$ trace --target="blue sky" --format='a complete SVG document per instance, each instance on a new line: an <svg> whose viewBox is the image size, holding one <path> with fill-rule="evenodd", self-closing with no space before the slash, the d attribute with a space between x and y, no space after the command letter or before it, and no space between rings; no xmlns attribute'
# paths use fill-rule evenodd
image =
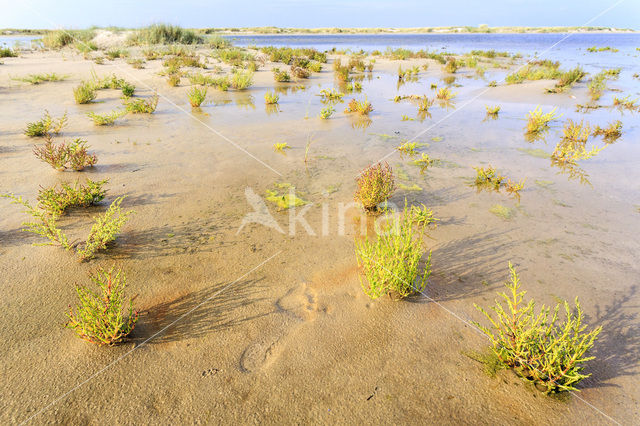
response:
<svg viewBox="0 0 640 426"><path fill-rule="evenodd" d="M124 0L87 1L65 0L0 0L0 28L84 28L92 25L136 27L155 22L166 22L187 27L222 27L265 26L294 27L406 27L472 25L487 24L491 26L575 26L584 24L620 0L447 0L443 1L419 0L246 0L242 1L214 0L176 0L172 1ZM620 4L593 21L590 25L640 29L640 0L623 0Z"/></svg>

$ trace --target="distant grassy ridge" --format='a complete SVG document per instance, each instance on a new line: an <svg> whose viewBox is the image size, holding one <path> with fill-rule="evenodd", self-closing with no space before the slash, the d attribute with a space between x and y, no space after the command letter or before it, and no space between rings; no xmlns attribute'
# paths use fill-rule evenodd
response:
<svg viewBox="0 0 640 426"><path fill-rule="evenodd" d="M438 27L392 28L292 28L266 27L242 27L200 28L185 29L165 24L155 24L144 28L100 27L91 26L88 30L104 29L116 32L137 30L141 31L144 41L155 41L174 36L185 37L193 43L197 38L193 38L193 34L215 34L219 33L238 34L244 33L249 34L372 34L379 33L383 34L404 33L554 33L577 32L637 32L636 30L624 28L598 27L516 27L460 26ZM22 29L6 28L0 30L0 35L42 35L54 32L56 30L38 29Z"/></svg>

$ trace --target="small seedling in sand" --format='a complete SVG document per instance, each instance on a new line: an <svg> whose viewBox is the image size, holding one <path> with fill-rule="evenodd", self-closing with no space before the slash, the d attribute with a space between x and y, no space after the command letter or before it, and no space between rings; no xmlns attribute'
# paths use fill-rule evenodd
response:
<svg viewBox="0 0 640 426"><path fill-rule="evenodd" d="M90 102L94 100L97 95L96 90L93 84L88 82L82 82L78 87L74 88L73 93L74 91L74 97L77 104L85 104Z"/></svg>
<svg viewBox="0 0 640 426"><path fill-rule="evenodd" d="M137 58L133 59L129 59L127 60L127 64L131 65L133 68L138 69L144 69L144 65L145 63L144 59L140 58Z"/></svg>
<svg viewBox="0 0 640 426"><path fill-rule="evenodd" d="M153 113L156 109L158 102L159 98L156 93L154 96L148 99L136 99L129 101L125 101L124 104L127 111L135 114L140 113L145 113L149 114Z"/></svg>
<svg viewBox="0 0 640 426"><path fill-rule="evenodd" d="M324 102L333 102L342 101L344 95L345 94L334 89L324 89L320 91L321 100Z"/></svg>
<svg viewBox="0 0 640 426"><path fill-rule="evenodd" d="M67 145L65 142L56 145L50 137L46 137L45 144L39 147L34 147L34 155L39 159L49 164L55 169L60 171L70 169L76 171L80 171L87 167L91 167L97 163L97 155L87 153L87 141L77 138Z"/></svg>
<svg viewBox="0 0 640 426"><path fill-rule="evenodd" d="M94 124L98 126L111 125L119 118L127 114L127 110L115 110L111 112L104 114L97 114L90 111L87 115L94 123Z"/></svg>
<svg viewBox="0 0 640 426"><path fill-rule="evenodd" d="M194 85L187 93L189 102L192 108L198 108L204 101L206 97L207 91L206 87L201 88Z"/></svg>
<svg viewBox="0 0 640 426"><path fill-rule="evenodd" d="M88 207L96 204L103 200L106 194L106 190L102 188L109 180L93 181L89 179L84 185L77 182L72 186L67 183L62 183L60 189L56 186L40 189L37 199L39 208L52 215L61 216L70 208L75 207Z"/></svg>
<svg viewBox="0 0 640 426"><path fill-rule="evenodd" d="M355 247L357 261L360 272L359 276L361 285L365 293L372 299L376 299L385 294L389 294L393 298L400 299L424 290L431 272L431 252L427 258L422 271L419 270L420 262L427 252L422 241L426 223L424 215L416 216L405 206L402 216L392 219L386 231L376 235L373 239L356 240Z"/></svg>
<svg viewBox="0 0 640 426"><path fill-rule="evenodd" d="M265 102L268 105L273 105L278 104L279 100L279 96L277 93L273 92L267 91L264 96Z"/></svg>
<svg viewBox="0 0 640 426"><path fill-rule="evenodd" d="M73 330L81 338L89 342L99 345L114 345L124 340L133 330L138 319L138 313L133 307L133 299L129 300L128 314L123 313L126 307L124 292L126 284L126 276L119 268L114 274L115 266L106 271L100 267L95 273L90 273L90 279L101 289L99 294L93 292L85 287L75 287L79 301L75 313L69 307L68 320L65 327Z"/></svg>
<svg viewBox="0 0 640 426"><path fill-rule="evenodd" d="M129 56L129 52L126 50L117 48L113 48L106 51L105 54L109 60L114 60L118 58L124 58Z"/></svg>
<svg viewBox="0 0 640 426"><path fill-rule="evenodd" d="M357 101L354 97L349 103L345 111L347 113L352 113L356 112L362 115L368 115L373 109L371 104L367 100L361 101Z"/></svg>
<svg viewBox="0 0 640 426"><path fill-rule="evenodd" d="M448 101L454 98L456 94L452 92L449 88L445 87L446 88L440 88L436 93L436 98L440 100L447 101Z"/></svg>
<svg viewBox="0 0 640 426"><path fill-rule="evenodd" d="M175 87L176 87L180 84L181 80L181 74L179 73L170 73L167 78L167 82L170 86Z"/></svg>
<svg viewBox="0 0 640 426"><path fill-rule="evenodd" d="M285 149L291 149L291 148L286 141L282 143L275 143L273 146L275 151L280 152L284 152Z"/></svg>
<svg viewBox="0 0 640 426"><path fill-rule="evenodd" d="M367 168L360 173L356 180L357 188L354 198L355 201L362 203L364 209L369 212L376 212L378 209L378 205L389 199L395 189L395 183L392 168L386 163L378 163Z"/></svg>
<svg viewBox="0 0 640 426"><path fill-rule="evenodd" d="M422 153L420 159L415 160L411 163L420 167L422 172L426 171L428 167L432 165L434 161L428 154Z"/></svg>
<svg viewBox="0 0 640 426"><path fill-rule="evenodd" d="M510 194L518 198L518 200L520 196L519 191L523 189L526 178L517 183L513 182L509 179L507 181L505 185L505 191Z"/></svg>
<svg viewBox="0 0 640 426"><path fill-rule="evenodd" d="M610 123L607 127L603 128L599 126L596 126L593 132L593 136L603 136L605 142L610 143L621 137L622 133L622 122L618 120L617 121Z"/></svg>
<svg viewBox="0 0 640 426"><path fill-rule="evenodd" d="M291 78L290 74L286 71L282 71L278 68L273 68L272 73L273 71L274 79L277 82L288 82L292 79Z"/></svg>
<svg viewBox="0 0 640 426"><path fill-rule="evenodd" d="M489 209L489 212L505 220L510 220L514 214L514 210L505 206L500 204L496 204Z"/></svg>
<svg viewBox="0 0 640 426"><path fill-rule="evenodd" d="M280 211L289 209L295 207L306 205L308 202L298 196L295 191L295 188L289 184L285 183L283 184L275 184L276 190L266 190L266 200L275 204Z"/></svg>
<svg viewBox="0 0 640 426"><path fill-rule="evenodd" d="M26 82L35 85L39 84L43 82L54 82L61 81L67 78L67 75L59 75L55 73L45 73L41 74L30 74L25 77L16 78L12 78L12 80Z"/></svg>
<svg viewBox="0 0 640 426"><path fill-rule="evenodd" d="M620 109L626 109L633 110L637 108L636 101L637 103L637 99L633 100L630 99L630 96L627 96L623 98L614 97L613 102L613 106L615 106L619 108Z"/></svg>
<svg viewBox="0 0 640 426"><path fill-rule="evenodd" d="M428 99L425 95L420 101L418 105L418 112L421 113L428 112L429 108L432 106L435 101L434 99Z"/></svg>
<svg viewBox="0 0 640 426"><path fill-rule="evenodd" d="M530 134L534 134L539 133L548 129L548 123L555 119L559 118L561 115L555 115L556 108L546 114L542 112L540 106L537 106L534 110L529 112L527 125L526 129L526 133Z"/></svg>
<svg viewBox="0 0 640 426"><path fill-rule="evenodd" d="M501 185L505 178L505 176L499 175L494 167L489 166L485 168L483 167L474 167L477 173L475 181L475 185L480 186L486 186L491 187L496 190L499 190Z"/></svg>
<svg viewBox="0 0 640 426"><path fill-rule="evenodd" d="M497 300L491 314L479 306L475 305L478 310L483 313L490 322L489 327L474 322L487 336L490 340L493 352L505 367L513 368L515 372L524 378L533 382L540 389L547 393L577 390L575 385L591 375L582 373L583 364L595 358L586 356L601 331L601 326L586 332L586 327L583 323L583 312L576 298L574 311L567 302L556 305L552 312L543 305L540 311L536 314L534 301L524 302L525 291L520 291L520 279L514 267L509 263L511 281L505 284L508 291L498 294L506 303L506 307ZM566 313L564 322L558 324L558 313L562 305Z"/></svg>
<svg viewBox="0 0 640 426"><path fill-rule="evenodd" d="M76 251L82 261L92 259L97 251L106 249L108 244L115 240L122 227L132 213L132 211L123 212L120 205L124 198L123 195L112 202L107 211L102 215L94 218L94 222L89 235L86 240Z"/></svg>
<svg viewBox="0 0 640 426"><path fill-rule="evenodd" d="M362 91L363 87L361 83L357 81L346 83L345 90L347 93L358 92L358 93Z"/></svg>
<svg viewBox="0 0 640 426"><path fill-rule="evenodd" d="M417 154L416 148L417 150L418 146L419 145L415 142L406 142L402 144L396 147L396 148L401 154L405 154L411 156L413 156Z"/></svg>
<svg viewBox="0 0 640 426"><path fill-rule="evenodd" d="M497 116L498 115L501 108L499 105L493 106L485 105L485 107L487 115Z"/></svg>
<svg viewBox="0 0 640 426"><path fill-rule="evenodd" d="M335 110L333 107L329 106L324 108L320 111L320 118L323 119L329 119Z"/></svg>
<svg viewBox="0 0 640 426"><path fill-rule="evenodd" d="M55 121L46 109L43 118L35 122L28 123L24 133L26 136L33 137L45 136L53 134L59 134L62 129L67 125L67 112L60 118Z"/></svg>
<svg viewBox="0 0 640 426"><path fill-rule="evenodd" d="M410 220L415 224L421 226L428 226L432 225L436 226L436 222L440 219L435 218L432 209L427 208L424 204L418 205L412 205L409 210ZM405 202L406 205L406 199Z"/></svg>

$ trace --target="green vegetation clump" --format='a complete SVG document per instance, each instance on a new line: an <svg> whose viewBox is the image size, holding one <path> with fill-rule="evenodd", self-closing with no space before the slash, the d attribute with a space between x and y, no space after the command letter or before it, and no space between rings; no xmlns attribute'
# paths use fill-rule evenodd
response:
<svg viewBox="0 0 640 426"><path fill-rule="evenodd" d="M46 109L43 118L35 122L28 123L24 133L26 136L33 137L47 136L53 134L59 134L62 129L67 125L67 113L57 120L53 119Z"/></svg>
<svg viewBox="0 0 640 426"><path fill-rule="evenodd" d="M514 369L517 374L533 382L547 393L577 390L575 385L591 375L582 373L583 364L595 358L586 356L601 331L601 326L586 332L587 326L583 324L583 312L576 298L574 311L565 300L563 304L565 312L565 322L559 322L560 303L551 311L543 305L536 315L534 299L525 304L524 299L526 291L520 291L520 279L514 267L509 263L511 281L505 285L509 291L498 294L506 303L506 308L498 300L492 308L493 314L476 305L477 310L483 313L490 322L489 327L475 323L490 339L492 350L504 366Z"/></svg>
<svg viewBox="0 0 640 426"><path fill-rule="evenodd" d="M530 62L505 78L506 84L516 84L521 83L527 80L558 79L562 76L562 71L558 69L561 63L548 60L539 60Z"/></svg>
<svg viewBox="0 0 640 426"><path fill-rule="evenodd" d="M286 71L282 71L278 68L273 68L272 73L273 71L274 79L277 82L288 82L292 79L291 78L290 74Z"/></svg>
<svg viewBox="0 0 640 426"><path fill-rule="evenodd" d="M605 142L610 143L621 137L622 133L622 123L620 120L616 120L608 125L608 126L603 128L599 126L596 126L593 132L593 136L603 136Z"/></svg>
<svg viewBox="0 0 640 426"><path fill-rule="evenodd" d="M454 98L456 94L456 93L452 92L448 87L443 87L445 88L440 88L436 93L436 98L443 101L448 101Z"/></svg>
<svg viewBox="0 0 640 426"><path fill-rule="evenodd" d="M237 90L245 90L253 84L253 72L249 71L237 71L232 74L230 84L231 82L231 87Z"/></svg>
<svg viewBox="0 0 640 426"><path fill-rule="evenodd" d="M77 104L86 104L94 100L97 95L95 86L89 82L83 82L73 90L75 100Z"/></svg>
<svg viewBox="0 0 640 426"><path fill-rule="evenodd" d="M97 162L97 156L94 154L89 154L87 150L87 141L77 138L67 145L65 141L56 145L50 137L46 136L45 144L39 147L34 147L33 153L38 159L51 165L54 169L62 171L68 169L76 171L80 171L87 167L93 167Z"/></svg>
<svg viewBox="0 0 640 426"><path fill-rule="evenodd" d="M599 148L595 146L588 150L586 145L591 132L589 124L585 124L581 121L580 123L568 120L563 130L564 135L562 140L558 142L551 157L554 162L563 165L575 165L577 161L591 158L599 153L604 147Z"/></svg>
<svg viewBox="0 0 640 426"><path fill-rule="evenodd" d="M94 124L98 126L111 125L119 118L127 114L127 110L115 110L111 112L104 114L99 114L91 112L87 113L87 116L92 120Z"/></svg>
<svg viewBox="0 0 640 426"><path fill-rule="evenodd" d="M62 183L60 188L55 187L45 188L40 190L37 198L39 208L52 215L62 216L69 208L76 207L86 207L97 204L105 198L106 190L102 188L109 180L95 181L88 179L84 185L77 182L72 186L67 183Z"/></svg>
<svg viewBox="0 0 640 426"><path fill-rule="evenodd" d="M450 57L447 61L445 66L444 67L445 72L450 73L455 73L461 65L455 60L457 59Z"/></svg>
<svg viewBox="0 0 640 426"><path fill-rule="evenodd" d="M315 61L321 63L327 63L327 57L325 53L312 48L302 48L280 47L266 46L259 49L262 52L268 55L271 62L280 62L289 65L296 58L304 58L310 61Z"/></svg>
<svg viewBox="0 0 640 426"><path fill-rule="evenodd" d="M286 210L293 207L298 207L309 203L297 195L294 187L286 183L281 184L276 184L274 190L266 190L266 200L275 204L278 208L278 210Z"/></svg>
<svg viewBox="0 0 640 426"><path fill-rule="evenodd" d="M511 209L505 206L500 204L496 204L489 209L490 212L506 220L510 220L513 215L513 209Z"/></svg>
<svg viewBox="0 0 640 426"><path fill-rule="evenodd" d="M286 149L291 149L291 148L286 141L282 143L275 143L273 146L275 151L283 152Z"/></svg>
<svg viewBox="0 0 640 426"><path fill-rule="evenodd" d="M368 115L373 109L371 103L366 100L362 101L359 101L354 98L349 103L345 111L347 113L353 113L355 112L361 115Z"/></svg>
<svg viewBox="0 0 640 426"><path fill-rule="evenodd" d="M214 87L218 89L223 91L227 91L231 85L231 82L228 76L212 77L214 76L205 75L201 73L192 73L187 76L191 84L198 84L204 86Z"/></svg>
<svg viewBox="0 0 640 426"><path fill-rule="evenodd" d="M386 163L378 163L367 168L360 173L356 180L357 188L354 196L354 200L361 203L366 211L371 212L376 212L379 205L389 199L395 190L395 183L392 168Z"/></svg>
<svg viewBox="0 0 640 426"><path fill-rule="evenodd" d="M609 51L614 53L620 51L617 49L609 46L601 47L599 47L593 46L586 49L587 51L592 53L599 52Z"/></svg>
<svg viewBox="0 0 640 426"><path fill-rule="evenodd" d="M587 74L580 66L576 66L575 68L565 72L561 73L557 82L553 88L547 90L548 92L553 93L559 93L571 87L575 83L580 81Z"/></svg>
<svg viewBox="0 0 640 426"><path fill-rule="evenodd" d="M138 319L138 312L133 309L133 299L129 301L128 313L124 315L125 303L124 291L126 284L126 276L119 268L114 274L115 266L110 269L106 271L100 267L95 273L90 274L90 278L100 289L100 293L95 293L85 287L75 287L79 301L75 314L71 308L67 314L68 320L65 327L73 330L81 338L89 342L99 345L114 345L124 340L133 330Z"/></svg>
<svg viewBox="0 0 640 426"><path fill-rule="evenodd" d="M106 51L105 50L105 54L109 60L114 60L118 58L125 58L129 56L129 52L127 50L118 48L112 48Z"/></svg>
<svg viewBox="0 0 640 426"><path fill-rule="evenodd" d="M335 112L335 108L334 108L331 106L327 106L320 111L320 118L323 119L329 119L334 112Z"/></svg>
<svg viewBox="0 0 640 426"><path fill-rule="evenodd" d="M420 262L426 253L422 240L429 218L423 214L417 214L408 209L406 204L402 215L393 219L387 227L373 239L366 238L361 241L356 240L355 245L356 256L360 272L359 278L364 292L372 299L376 299L385 294L399 299L424 290L431 272L431 252L420 273Z"/></svg>
<svg viewBox="0 0 640 426"><path fill-rule="evenodd" d="M175 44L186 44L191 45L204 43L204 38L193 31L169 24L154 24L144 28L140 29L129 37L128 42L133 45L155 45L160 44L164 45Z"/></svg>
<svg viewBox="0 0 640 426"><path fill-rule="evenodd" d="M534 110L529 112L527 125L526 130L526 134L533 134L540 133L547 130L549 122L560 117L555 114L556 108L548 113L543 113L539 105Z"/></svg>
<svg viewBox="0 0 640 426"><path fill-rule="evenodd" d="M26 208L25 213L29 214L35 221L23 223L24 231L39 235L49 240L47 243L37 243L33 245L59 245L69 252L75 248L77 256L83 261L93 258L98 250L107 248L107 244L115 240L118 233L132 211L122 212L120 205L124 197L120 197L115 200L104 215L94 218L94 224L86 241L72 245L63 231L57 227L57 220L60 216L55 212L33 207L25 200L12 194L0 196L11 199L13 204L19 204Z"/></svg>
<svg viewBox="0 0 640 426"><path fill-rule="evenodd" d="M267 91L264 96L265 102L268 105L273 105L278 104L279 100L279 96L276 92Z"/></svg>
<svg viewBox="0 0 640 426"><path fill-rule="evenodd" d="M30 74L25 77L16 78L12 78L12 80L26 82L35 85L39 84L43 82L54 82L61 81L67 78L67 75L61 75L54 73L44 73L40 74Z"/></svg>
<svg viewBox="0 0 640 426"><path fill-rule="evenodd" d="M14 50L11 49L7 47L4 47L0 48L0 58L13 57L17 57L18 55L18 53Z"/></svg>
<svg viewBox="0 0 640 426"><path fill-rule="evenodd" d="M122 227L132 213L132 211L123 212L120 205L124 198L123 195L112 202L107 211L101 216L94 217L94 223L88 236L85 242L76 249L76 251L82 261L88 260L94 258L97 251L106 249L108 244L115 240Z"/></svg>
<svg viewBox="0 0 640 426"><path fill-rule="evenodd" d="M206 87L201 88L194 85L187 93L190 104L192 108L198 108L204 101L206 97L207 91Z"/></svg>
<svg viewBox="0 0 640 426"><path fill-rule="evenodd" d="M135 99L124 103L127 111L135 114L142 113L150 114L155 112L158 102L159 97L156 93L154 96L148 99Z"/></svg>
<svg viewBox="0 0 640 426"><path fill-rule="evenodd" d="M620 73L621 68L617 68L613 69L606 69L601 71L592 77L591 81L588 83L588 87L591 98L593 101L597 101L602 95L602 94L606 88L606 83L608 79L617 79Z"/></svg>
<svg viewBox="0 0 640 426"><path fill-rule="evenodd" d="M95 37L95 31L91 30L68 30L62 29L60 30L50 31L42 37L42 42L45 47L51 49L59 49L71 44L89 45L91 40Z"/></svg>
<svg viewBox="0 0 640 426"><path fill-rule="evenodd" d="M493 106L485 105L486 112L488 115L497 116L501 108L499 105Z"/></svg>

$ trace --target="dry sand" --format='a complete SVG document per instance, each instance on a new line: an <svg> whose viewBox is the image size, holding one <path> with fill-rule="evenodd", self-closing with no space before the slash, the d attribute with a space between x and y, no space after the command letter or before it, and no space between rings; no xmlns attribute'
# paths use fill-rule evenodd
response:
<svg viewBox="0 0 640 426"><path fill-rule="evenodd" d="M638 177L638 116L624 115L625 137L586 166L594 186L581 185L550 167L548 160L527 155L516 148L552 149L554 141L531 146L522 139L523 116L537 104L566 106L572 116L573 95L542 95L540 83L489 89L479 100L417 138L432 157L446 160L423 175L396 153L388 158L402 182L422 186L422 192L398 191L392 199L400 205L405 197L431 206L441 222L426 241L433 252L433 273L426 295L403 301L369 300L359 286L352 242L360 227L355 208L346 217L346 235L337 235L337 205L351 202L358 170L390 153L396 145L442 119L452 111L434 106L431 119L401 122L401 114L416 115L411 102L394 103L397 62L379 60L364 92L375 108L368 129L342 113L343 103L329 121L319 120L319 89L332 86L331 67L305 82L281 85L280 113L266 114L262 94L275 86L268 66L257 73L255 85L246 93L208 91L212 102L192 114L186 99L187 81L173 89L158 74L160 61L149 62L139 71L118 60L100 66L67 51L27 53L0 64L0 192L13 192L34 201L39 187L77 179L110 179L108 199L100 206L72 213L61 222L71 237L84 235L92 217L117 196L127 195L123 207L136 210L112 250L85 264L57 247L31 247L39 238L20 231L23 213L0 199L0 354L1 364L0 421L5 424L22 422L80 424L288 423L606 424L609 416L626 425L639 419L638 344ZM518 267L529 295L546 304L579 296L590 323L605 327L581 393L561 399L546 397L506 370L491 378L467 354L484 350L489 342L467 322L482 319L472 304L490 305L506 277L509 259ZM109 348L93 347L62 327L69 304L75 303L74 285L88 284L87 271L116 262L127 272L129 291L142 315L129 343ZM26 122L38 119L46 108L56 117L68 110L70 123L58 139L85 138L100 158L97 167L82 173L57 173L32 155L33 140L21 135ZM275 182L291 182L312 205L305 217L318 235L310 236L299 225L294 237L254 223L237 232L244 215L252 210L244 197L247 186L262 196ZM95 127L85 115L88 111L105 112L120 106L119 91L100 90L96 104L74 105L72 89L95 70L100 76L113 72L137 85L137 96L151 96L153 87L162 95L155 115L126 117L115 126ZM468 184L474 166L490 163L514 179L528 178L520 203L496 193L477 193ZM440 66L432 64L418 81L399 88L400 93L429 94L429 82L442 84ZM32 86L9 79L38 71L69 74L67 81ZM487 83L470 78L459 77L458 106L485 89ZM499 121L484 122L484 104L502 104ZM507 221L488 212L497 203L513 209L514 217ZM329 204L330 236L321 236L322 202ZM588 118L599 123L608 122L615 112L601 110ZM269 207L282 228L288 232L288 215ZM284 155L273 152L274 142L288 142L293 148ZM303 163L306 141L313 135L309 165ZM584 99L584 84L571 92ZM291 90L302 83L307 90Z"/></svg>

